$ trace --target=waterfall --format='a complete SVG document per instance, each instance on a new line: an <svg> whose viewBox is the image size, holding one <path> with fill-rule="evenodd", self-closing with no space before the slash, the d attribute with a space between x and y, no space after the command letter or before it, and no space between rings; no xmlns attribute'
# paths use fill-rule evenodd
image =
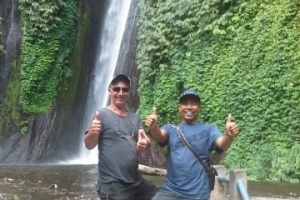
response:
<svg viewBox="0 0 300 200"><path fill-rule="evenodd" d="M121 44L129 11L131 3L131 0L110 0L104 22L104 25L102 29L100 42L97 47L97 55L94 70L91 77L95 77L91 81L86 104L85 112L82 118L85 121L83 127L80 127L80 132L83 133L86 131L94 116L96 111L103 107L107 106L108 98L108 90L109 84L114 75L114 73L118 58ZM79 157L73 160L68 161L68 163L77 164L96 164L98 161L98 147L96 147L92 150L87 150L84 145L82 137L82 144L77 148L80 148L80 153Z"/></svg>

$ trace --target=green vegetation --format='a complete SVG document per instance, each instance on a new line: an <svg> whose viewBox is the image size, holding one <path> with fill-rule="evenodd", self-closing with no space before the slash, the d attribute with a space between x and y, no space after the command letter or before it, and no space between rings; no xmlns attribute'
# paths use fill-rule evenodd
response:
<svg viewBox="0 0 300 200"><path fill-rule="evenodd" d="M141 73L139 87L140 103L139 114L144 117L151 112L152 106L156 106L158 111L160 123L178 123L177 105L179 96L183 89L193 88L199 91L202 97L203 107L199 120L218 125L224 132L225 119L230 112L241 127L241 133L227 153L224 163L228 169L239 168L246 169L249 177L253 179L300 182L300 146L299 142L300 128L300 50L300 5L298 0L225 0L201 1L159 0L150 2L143 0L140 3L140 16L139 21L137 62Z"/></svg>
<svg viewBox="0 0 300 200"><path fill-rule="evenodd" d="M14 125L18 126L16 123L20 122L20 108L19 104L20 78L20 71L19 66L16 61L15 63L14 61L12 71L10 74L9 82L7 86L7 94L5 97L3 105L1 105L0 109L1 113L0 130L3 130L4 135L0 135L3 136L7 137L6 133L8 133L13 129L12 125Z"/></svg>
<svg viewBox="0 0 300 200"><path fill-rule="evenodd" d="M71 71L68 67L68 60L74 44L75 32L75 22L77 14L76 0L53 0L46 2L43 0L32 1L24 0L19 0L19 8L21 12L23 27L22 56L21 69L21 85L20 104L24 113L29 114L42 114L49 110L55 101L59 90L64 90L65 86L61 80L68 79L71 75Z"/></svg>
<svg viewBox="0 0 300 200"><path fill-rule="evenodd" d="M61 93L61 98L65 108L68 110L73 103L75 97L75 93L78 91L77 87L81 85L82 86L84 85L80 84L77 83L81 81L80 75L82 71L83 66L82 65L82 55L84 47L86 37L85 37L89 27L90 13L90 9L91 9L87 3L84 10L80 10L79 13L80 17L78 20L78 25L76 29L76 40L73 45L74 49L70 57L70 62L69 66L72 71L72 77L66 80L68 87L68 88L65 92Z"/></svg>
<svg viewBox="0 0 300 200"><path fill-rule="evenodd" d="M75 93L77 89L80 73L82 71L81 60L81 52L83 48L86 31L89 25L90 9L87 3L78 9L76 0L66 0L68 1L54 0L46 2L42 0L33 2L26 0L19 0L19 6L23 23L22 52L21 57L16 59L10 77L5 98L0 108L0 115L3 119L0 123L0 137L8 137L12 129L19 129L24 136L28 131L28 123L33 116L46 113L53 105L54 101L59 101L64 104L66 109L69 109L73 102ZM60 115L66 114L66 110L62 110ZM75 23L78 19L79 21L77 29ZM77 39L75 42L75 34L77 33Z"/></svg>

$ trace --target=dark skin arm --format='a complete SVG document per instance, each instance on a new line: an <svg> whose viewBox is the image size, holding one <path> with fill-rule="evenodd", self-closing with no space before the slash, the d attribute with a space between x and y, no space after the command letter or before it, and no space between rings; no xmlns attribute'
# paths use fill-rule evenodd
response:
<svg viewBox="0 0 300 200"><path fill-rule="evenodd" d="M232 121L232 117L231 114L229 114L225 125L226 129L224 136L220 137L216 140L216 146L222 150L226 150L230 147L233 140L239 133L239 127L236 123ZM145 121L145 125L149 128L153 137L156 141L160 143L164 143L167 139L167 135L168 133L164 130L159 128L156 122L157 122L157 115L156 108L153 108L152 113L151 115L148 115Z"/></svg>
<svg viewBox="0 0 300 200"><path fill-rule="evenodd" d="M232 121L232 117L231 114L229 114L227 119L226 126L225 124L226 130L225 135L221 137L216 140L216 146L221 149L223 150L227 150L231 145L232 142L235 136L236 137L239 133L239 127L236 123Z"/></svg>
<svg viewBox="0 0 300 200"><path fill-rule="evenodd" d="M164 130L159 128L159 126L157 124L157 112L155 106L152 111L152 114L147 116L146 121L145 119L145 124L150 130L151 134L155 140L159 143L165 143L167 139L168 135L167 135L168 133Z"/></svg>

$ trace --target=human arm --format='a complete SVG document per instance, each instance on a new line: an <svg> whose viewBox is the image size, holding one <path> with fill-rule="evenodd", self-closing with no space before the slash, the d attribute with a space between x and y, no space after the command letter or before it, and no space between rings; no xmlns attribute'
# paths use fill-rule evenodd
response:
<svg viewBox="0 0 300 200"><path fill-rule="evenodd" d="M145 121L145 125L150 129L151 134L156 141L161 144L165 143L167 140L168 134L164 129L160 129L157 123L157 112L155 107L153 107L152 114L147 116Z"/></svg>
<svg viewBox="0 0 300 200"><path fill-rule="evenodd" d="M138 134L137 149L139 152L142 151L143 151L149 148L151 144L151 140L149 138L146 134L144 130L143 129L139 129Z"/></svg>
<svg viewBox="0 0 300 200"><path fill-rule="evenodd" d="M90 126L89 130L85 135L84 139L85 147L90 150L97 146L98 142L98 140L101 130L101 126L100 115L98 111L96 111L95 117Z"/></svg>
<svg viewBox="0 0 300 200"><path fill-rule="evenodd" d="M223 150L227 150L231 145L232 142L235 136L236 137L239 133L239 127L236 122L232 122L232 118L231 114L229 114L227 119L225 127L226 127L226 131L224 135L224 136L219 137L216 141L216 146L221 149Z"/></svg>

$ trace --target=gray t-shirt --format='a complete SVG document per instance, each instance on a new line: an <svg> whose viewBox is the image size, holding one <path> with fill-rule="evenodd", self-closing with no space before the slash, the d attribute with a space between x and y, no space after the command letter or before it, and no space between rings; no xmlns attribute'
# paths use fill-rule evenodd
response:
<svg viewBox="0 0 300 200"><path fill-rule="evenodd" d="M133 113L128 113L127 117L120 116L116 114L107 108L102 108L100 111L100 118L102 126L102 130L99 137L98 144L99 155L98 156L99 160L98 164L99 172L99 183L108 183L114 181L120 181L126 183L132 183L138 180L142 176L138 170L138 155L136 146L137 142L138 134L138 130L143 128L142 122L139 116Z"/></svg>

